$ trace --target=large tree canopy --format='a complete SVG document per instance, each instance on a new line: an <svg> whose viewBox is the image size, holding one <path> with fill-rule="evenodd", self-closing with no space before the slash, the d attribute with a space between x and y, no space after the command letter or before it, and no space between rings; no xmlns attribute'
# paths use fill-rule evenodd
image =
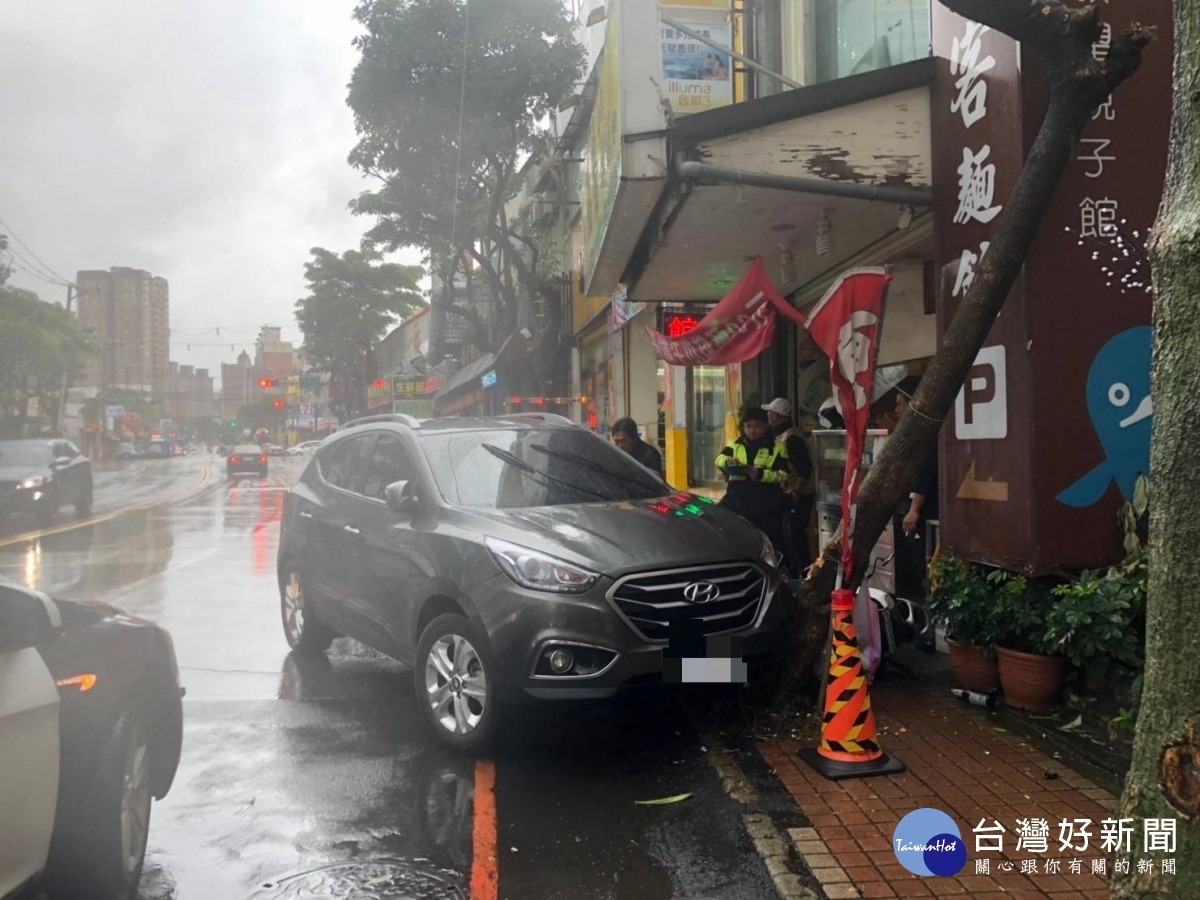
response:
<svg viewBox="0 0 1200 900"><path fill-rule="evenodd" d="M381 262L380 255L372 252L351 250L340 255L321 248L313 248L311 261L304 266L310 293L296 303L297 319L304 336L304 349L310 359L328 369L341 386L338 416L344 417L365 407L364 360L391 325L425 304L417 286L422 274L420 267Z"/></svg>
<svg viewBox="0 0 1200 900"><path fill-rule="evenodd" d="M496 0L468 5L464 0L365 0L354 13L367 32L356 41L362 56L351 81L348 101L354 113L360 139L350 158L353 165L384 183L378 191L361 195L354 203L355 211L379 217L367 240L389 249L412 245L426 250L447 281L465 253L472 258L503 309L505 331L516 329L519 298L504 270L511 265L528 297L542 297L557 304L557 297L524 239L504 218L503 203L514 195L516 173L522 159L540 145L545 120L581 75L583 52L572 36L573 26L560 0ZM476 328L475 339L482 342L484 329Z"/></svg>
<svg viewBox="0 0 1200 900"><path fill-rule="evenodd" d="M36 398L44 410L56 411L61 399L64 375L71 379L78 376L90 356L97 352L95 346L75 327L69 314L61 306L41 301L36 293L6 285L8 271L0 267L0 437L19 437L24 429L31 399Z"/></svg>

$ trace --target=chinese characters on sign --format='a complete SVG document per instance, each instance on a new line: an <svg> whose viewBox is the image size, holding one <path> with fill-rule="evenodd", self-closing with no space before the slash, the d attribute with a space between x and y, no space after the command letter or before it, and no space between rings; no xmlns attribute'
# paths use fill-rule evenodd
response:
<svg viewBox="0 0 1200 900"><path fill-rule="evenodd" d="M1114 236L1117 232L1118 214L1118 201L1108 198L1098 199L1088 196L1080 203L1079 238L1098 238ZM1109 149L1112 143L1112 138L1091 136L1080 140L1080 147L1075 159L1086 164L1085 174L1090 180L1103 176L1106 162L1114 162L1118 159ZM1107 57L1112 41L1112 27L1106 21L1102 26L1100 36L1092 45L1092 57L1102 63ZM1107 123L1115 122L1116 112L1111 94L1093 113L1092 120Z"/></svg>
<svg viewBox="0 0 1200 900"><path fill-rule="evenodd" d="M980 39L991 30L973 21L966 21L963 36L953 39L950 63L956 94L950 101L950 112L960 116L965 130L986 118L988 82L982 76L995 68L996 60L991 54L984 54ZM968 146L962 147L962 161L958 169L958 206L953 218L954 224L963 225L972 221L989 225L1002 210L1002 204L993 204L996 185L996 165L988 160L991 153L991 144L983 143L977 151ZM956 298L963 294L974 280L975 268L986 252L989 242L985 241L978 244L978 253L969 247L963 249L959 258L951 296Z"/></svg>
<svg viewBox="0 0 1200 900"><path fill-rule="evenodd" d="M678 29L662 26L661 40L664 89L673 111L678 114L697 112L729 105L733 100L732 88L731 61L728 55ZM692 31L717 44L727 47L731 45L731 33L729 24L703 24L683 23Z"/></svg>

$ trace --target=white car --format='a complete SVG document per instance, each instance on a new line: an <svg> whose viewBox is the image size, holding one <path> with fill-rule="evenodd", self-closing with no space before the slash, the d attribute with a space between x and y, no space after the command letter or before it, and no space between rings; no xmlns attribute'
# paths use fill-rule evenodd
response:
<svg viewBox="0 0 1200 900"><path fill-rule="evenodd" d="M286 455L291 456L301 456L308 455L320 445L321 441L306 441L287 449Z"/></svg>
<svg viewBox="0 0 1200 900"><path fill-rule="evenodd" d="M0 798L0 898L14 898L27 888L51 898L87 898L91 900L129 900L136 895L146 852L152 799L166 796L178 767L182 735L181 687L171 639L165 630L101 604L58 601L0 578Z"/></svg>

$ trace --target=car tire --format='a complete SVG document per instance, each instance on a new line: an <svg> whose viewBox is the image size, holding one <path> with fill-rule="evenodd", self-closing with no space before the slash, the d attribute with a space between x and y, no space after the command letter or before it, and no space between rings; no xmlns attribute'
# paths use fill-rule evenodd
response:
<svg viewBox="0 0 1200 900"><path fill-rule="evenodd" d="M41 527L47 527L52 526L56 518L59 505L59 500L57 487L52 485L47 491L42 504L37 511L37 519Z"/></svg>
<svg viewBox="0 0 1200 900"><path fill-rule="evenodd" d="M430 622L418 640L413 673L415 695L421 714L437 739L451 748L468 753L480 753L491 747L498 732L501 715L500 702L493 675L495 669L488 645L468 620L458 614L443 614Z"/></svg>
<svg viewBox="0 0 1200 900"><path fill-rule="evenodd" d="M93 505L93 485L90 481L85 487L83 492L79 499L77 499L74 505L78 517L85 517L90 515Z"/></svg>
<svg viewBox="0 0 1200 900"><path fill-rule="evenodd" d="M306 581L295 564L287 566L280 585L281 619L285 637L290 647L297 653L303 655L317 655L327 650L335 636L334 632L310 614L306 600Z"/></svg>
<svg viewBox="0 0 1200 900"><path fill-rule="evenodd" d="M53 899L86 897L90 900L133 900L144 865L152 805L152 739L148 726L135 704L130 704L120 717L85 788L82 802L59 820L43 885Z"/></svg>

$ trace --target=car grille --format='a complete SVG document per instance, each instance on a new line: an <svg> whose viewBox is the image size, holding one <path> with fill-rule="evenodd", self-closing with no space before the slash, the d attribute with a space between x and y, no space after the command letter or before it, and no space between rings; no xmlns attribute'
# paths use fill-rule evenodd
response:
<svg viewBox="0 0 1200 900"><path fill-rule="evenodd" d="M670 637L673 624L696 623L704 635L727 633L750 627L756 620L762 604L767 584L764 574L752 564L741 563L721 566L705 566L624 576L609 592L609 599L623 617L643 639L653 643L666 643ZM711 584L717 588L716 596L705 602L694 602L685 596L685 589L694 584Z"/></svg>

